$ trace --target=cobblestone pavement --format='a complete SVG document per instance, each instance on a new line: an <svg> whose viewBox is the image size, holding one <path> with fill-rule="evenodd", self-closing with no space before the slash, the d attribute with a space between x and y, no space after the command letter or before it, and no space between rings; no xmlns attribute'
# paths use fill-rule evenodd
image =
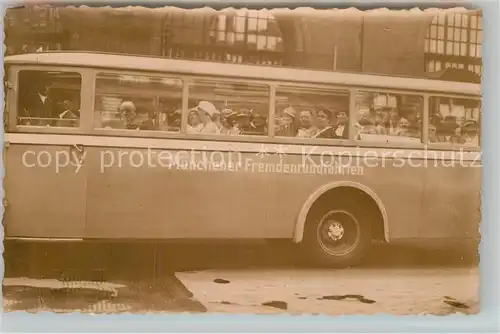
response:
<svg viewBox="0 0 500 334"><path fill-rule="evenodd" d="M210 246L200 247L186 246L155 250L154 257L149 246L118 246L114 247L98 246L82 249L51 247L6 248L5 257L6 271L3 286L3 311L108 313L127 312L140 313L167 312L292 313L328 314L332 315L388 313L397 314L449 314L459 312L470 314L479 312L478 291L479 273L475 261L465 261L462 255L451 256L443 253L408 252L387 248L376 250L368 261L360 267L345 269L315 269L301 267L291 263L288 251L279 247L261 248L226 246Z"/></svg>

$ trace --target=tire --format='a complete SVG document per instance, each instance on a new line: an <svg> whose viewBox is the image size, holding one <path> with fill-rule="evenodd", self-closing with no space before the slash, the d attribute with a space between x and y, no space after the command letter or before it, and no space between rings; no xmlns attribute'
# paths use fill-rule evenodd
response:
<svg viewBox="0 0 500 334"><path fill-rule="evenodd" d="M370 212L364 211L363 202L339 198L333 198L329 197L319 201L311 208L305 225L303 245L307 260L321 266L334 267L347 267L357 265L368 251L371 244Z"/></svg>

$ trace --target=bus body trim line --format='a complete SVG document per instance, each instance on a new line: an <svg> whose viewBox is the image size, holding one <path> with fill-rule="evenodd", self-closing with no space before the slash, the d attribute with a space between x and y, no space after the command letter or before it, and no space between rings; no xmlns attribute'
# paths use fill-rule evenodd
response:
<svg viewBox="0 0 500 334"><path fill-rule="evenodd" d="M440 151L429 149L392 149L380 147L374 148L365 147L325 146L307 145L288 143L264 143L217 141L214 137L214 141L203 141L189 138L170 140L163 138L146 138L124 137L95 136L68 134L40 134L18 133L5 133L5 140L12 144L69 146L80 145L91 147L100 147L138 149L189 151L209 151L251 153L261 153L264 145L267 153L280 153L285 147L285 154L290 155L322 156L332 154L341 156L358 157L373 158L373 154L381 158L395 159L408 158L420 160L430 159L434 156L441 160L455 160L481 162L481 152L473 151ZM422 152L422 154L413 155L415 152Z"/></svg>
<svg viewBox="0 0 500 334"><path fill-rule="evenodd" d="M7 242L8 240L13 241L35 241L54 242L58 242L77 241L82 241L85 239L76 237L74 238L60 238L54 237L56 238L50 237L6 237L4 238Z"/></svg>

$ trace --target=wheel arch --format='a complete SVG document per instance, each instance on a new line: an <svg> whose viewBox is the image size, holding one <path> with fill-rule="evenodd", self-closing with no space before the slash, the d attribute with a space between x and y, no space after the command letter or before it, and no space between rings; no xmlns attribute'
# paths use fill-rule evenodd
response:
<svg viewBox="0 0 500 334"><path fill-rule="evenodd" d="M326 193L334 189L342 187L353 188L360 190L374 201L379 210L382 217L383 225L383 236L385 242L389 242L389 230L387 213L384 204L378 195L370 188L360 183L351 181L338 181L336 182L328 183L319 188L310 195L303 205L299 213L297 218L293 235L293 243L299 243L303 240L305 224L307 220L307 216L314 203Z"/></svg>

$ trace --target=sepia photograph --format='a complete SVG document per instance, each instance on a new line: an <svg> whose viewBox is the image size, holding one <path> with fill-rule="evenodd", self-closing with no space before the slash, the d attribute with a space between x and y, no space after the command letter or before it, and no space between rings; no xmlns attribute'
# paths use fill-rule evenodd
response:
<svg viewBox="0 0 500 334"><path fill-rule="evenodd" d="M3 312L112 314L125 313L174 313L372 315L470 315L479 313L479 248L482 217L482 80L483 14L478 8L318 9L308 8L213 8L77 6L28 4L7 9L4 16L4 117L3 180L4 276L2 284Z"/></svg>

